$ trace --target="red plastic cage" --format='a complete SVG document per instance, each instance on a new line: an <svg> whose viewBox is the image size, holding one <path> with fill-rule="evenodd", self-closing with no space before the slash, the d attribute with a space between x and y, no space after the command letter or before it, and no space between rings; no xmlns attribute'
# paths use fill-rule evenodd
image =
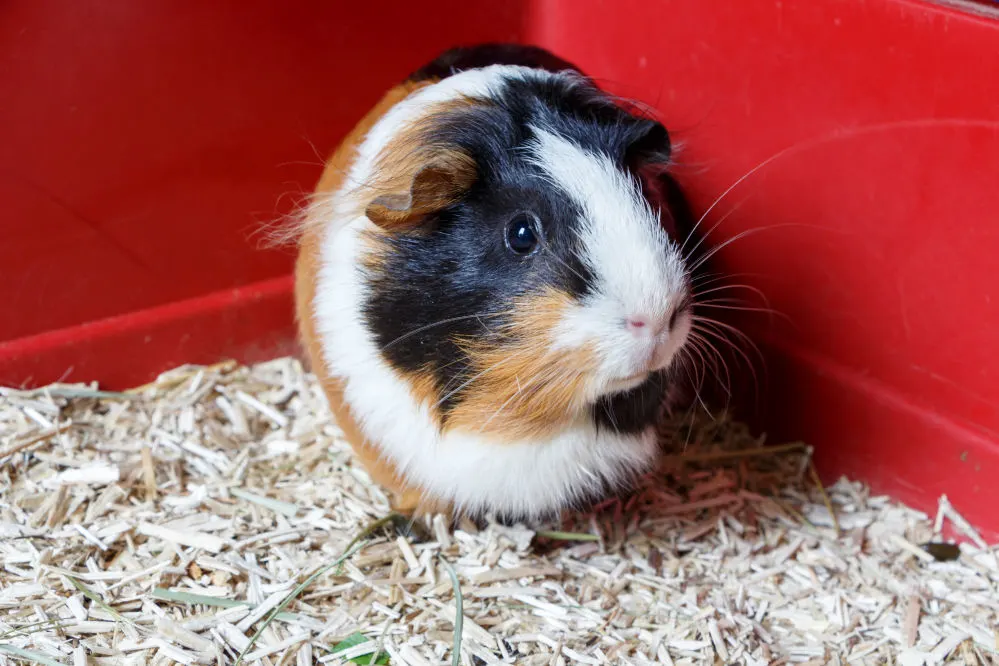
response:
<svg viewBox="0 0 999 666"><path fill-rule="evenodd" d="M745 322L768 356L765 426L777 437L803 438L814 444L825 476L847 473L925 509L944 492L975 524L999 532L999 357L993 347L999 321L999 221L999 12L989 3L888 0L728 1L554 0L330 3L9 0L0 7L0 190L4 230L0 250L0 384L40 384L60 380L98 380L109 388L135 385L174 365L233 357L248 361L296 351L291 308L291 252L261 247L260 226L285 214L317 178L323 157L387 87L449 45L509 39L540 44L577 63L614 92L655 106L683 147L677 172L701 213L738 181L706 217L716 243L752 230L723 251L725 269L762 291L791 324L759 318Z"/></svg>

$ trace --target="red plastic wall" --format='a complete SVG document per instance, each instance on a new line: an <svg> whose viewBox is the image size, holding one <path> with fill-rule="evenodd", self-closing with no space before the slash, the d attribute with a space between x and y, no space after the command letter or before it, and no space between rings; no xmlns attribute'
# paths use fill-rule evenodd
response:
<svg viewBox="0 0 999 666"><path fill-rule="evenodd" d="M293 259L289 252L260 252L262 225L280 218L313 186L326 153L392 83L461 36L471 40L519 38L525 14L518 1L480 8L459 0L434 0L432 14L419 2L221 2L10 0L0 4L0 195L3 221L0 342L286 275Z"/></svg>
<svg viewBox="0 0 999 666"><path fill-rule="evenodd" d="M235 356L251 360L292 349L287 251L262 251L253 229L286 210L317 176L319 159L387 86L442 48L454 43L513 38L540 43L575 61L613 90L656 106L683 145L679 173L700 212L742 176L766 161L711 210L705 222L717 243L754 229L725 248L722 263L743 282L761 288L790 324L758 318L744 321L767 353L763 423L778 437L801 437L816 445L824 474L849 473L927 509L944 492L973 522L999 531L999 360L993 352L999 314L999 283L992 266L999 247L999 60L999 22L987 5L931 4L914 0L829 0L754 2L536 0L530 3L289 3L45 2L21 0L0 7L0 193L4 235L0 249L0 383L96 378L113 387L137 383L174 364Z"/></svg>

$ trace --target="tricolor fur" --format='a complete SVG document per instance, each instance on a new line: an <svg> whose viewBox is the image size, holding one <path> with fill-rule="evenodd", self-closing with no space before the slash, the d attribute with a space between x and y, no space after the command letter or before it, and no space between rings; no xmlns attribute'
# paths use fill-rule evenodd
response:
<svg viewBox="0 0 999 666"><path fill-rule="evenodd" d="M677 358L691 327L690 277L679 249L690 223L674 185L663 172L671 154L668 134L660 124L628 113L571 66L537 49L492 47L450 52L416 74L406 85L413 89L371 125L345 165L342 151L330 169L348 167L313 210L314 260L300 260L299 281L309 281L298 306L312 353L364 440L354 446L375 451L400 487L459 511L535 517L555 511L622 482L649 466L657 450L654 426L665 397L677 380Z"/></svg>

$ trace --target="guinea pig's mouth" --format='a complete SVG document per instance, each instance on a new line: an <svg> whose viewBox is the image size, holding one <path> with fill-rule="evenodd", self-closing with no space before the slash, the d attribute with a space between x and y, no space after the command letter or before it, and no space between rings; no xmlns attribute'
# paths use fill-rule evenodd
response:
<svg viewBox="0 0 999 666"><path fill-rule="evenodd" d="M625 382L638 381L643 380L647 378L649 374L648 372L641 372L619 380L617 381Z"/></svg>
<svg viewBox="0 0 999 666"><path fill-rule="evenodd" d="M608 386L607 393L611 394L616 393L620 393L628 391L638 387L648 379L650 372L645 371L627 377L611 380Z"/></svg>

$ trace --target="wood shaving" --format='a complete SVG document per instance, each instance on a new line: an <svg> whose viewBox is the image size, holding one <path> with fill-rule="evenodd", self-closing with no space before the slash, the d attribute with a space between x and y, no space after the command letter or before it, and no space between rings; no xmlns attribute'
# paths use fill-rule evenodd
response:
<svg viewBox="0 0 999 666"><path fill-rule="evenodd" d="M906 666L981 663L996 659L999 621L999 555L944 497L936 521L846 479L822 490L812 482L808 446L767 447L736 422L683 414L662 428L666 454L659 470L643 479L637 491L538 530L590 535L591 541L541 537L528 527L427 520L411 533L379 530L341 567L321 575L279 614L251 647L251 638L296 585L338 558L363 527L390 513L384 494L353 461L314 378L291 358L250 366L181 367L134 391L108 394L88 385L59 385L32 391L0 390L0 666L22 660L61 664L231 664L244 649L247 664L342 664L352 656L377 652L399 665L450 664L457 602L448 573L452 566L462 587L462 664L805 664L896 663ZM937 562L920 547L940 534L946 520L970 539L954 562ZM353 652L334 653L336 644L352 635Z"/></svg>

